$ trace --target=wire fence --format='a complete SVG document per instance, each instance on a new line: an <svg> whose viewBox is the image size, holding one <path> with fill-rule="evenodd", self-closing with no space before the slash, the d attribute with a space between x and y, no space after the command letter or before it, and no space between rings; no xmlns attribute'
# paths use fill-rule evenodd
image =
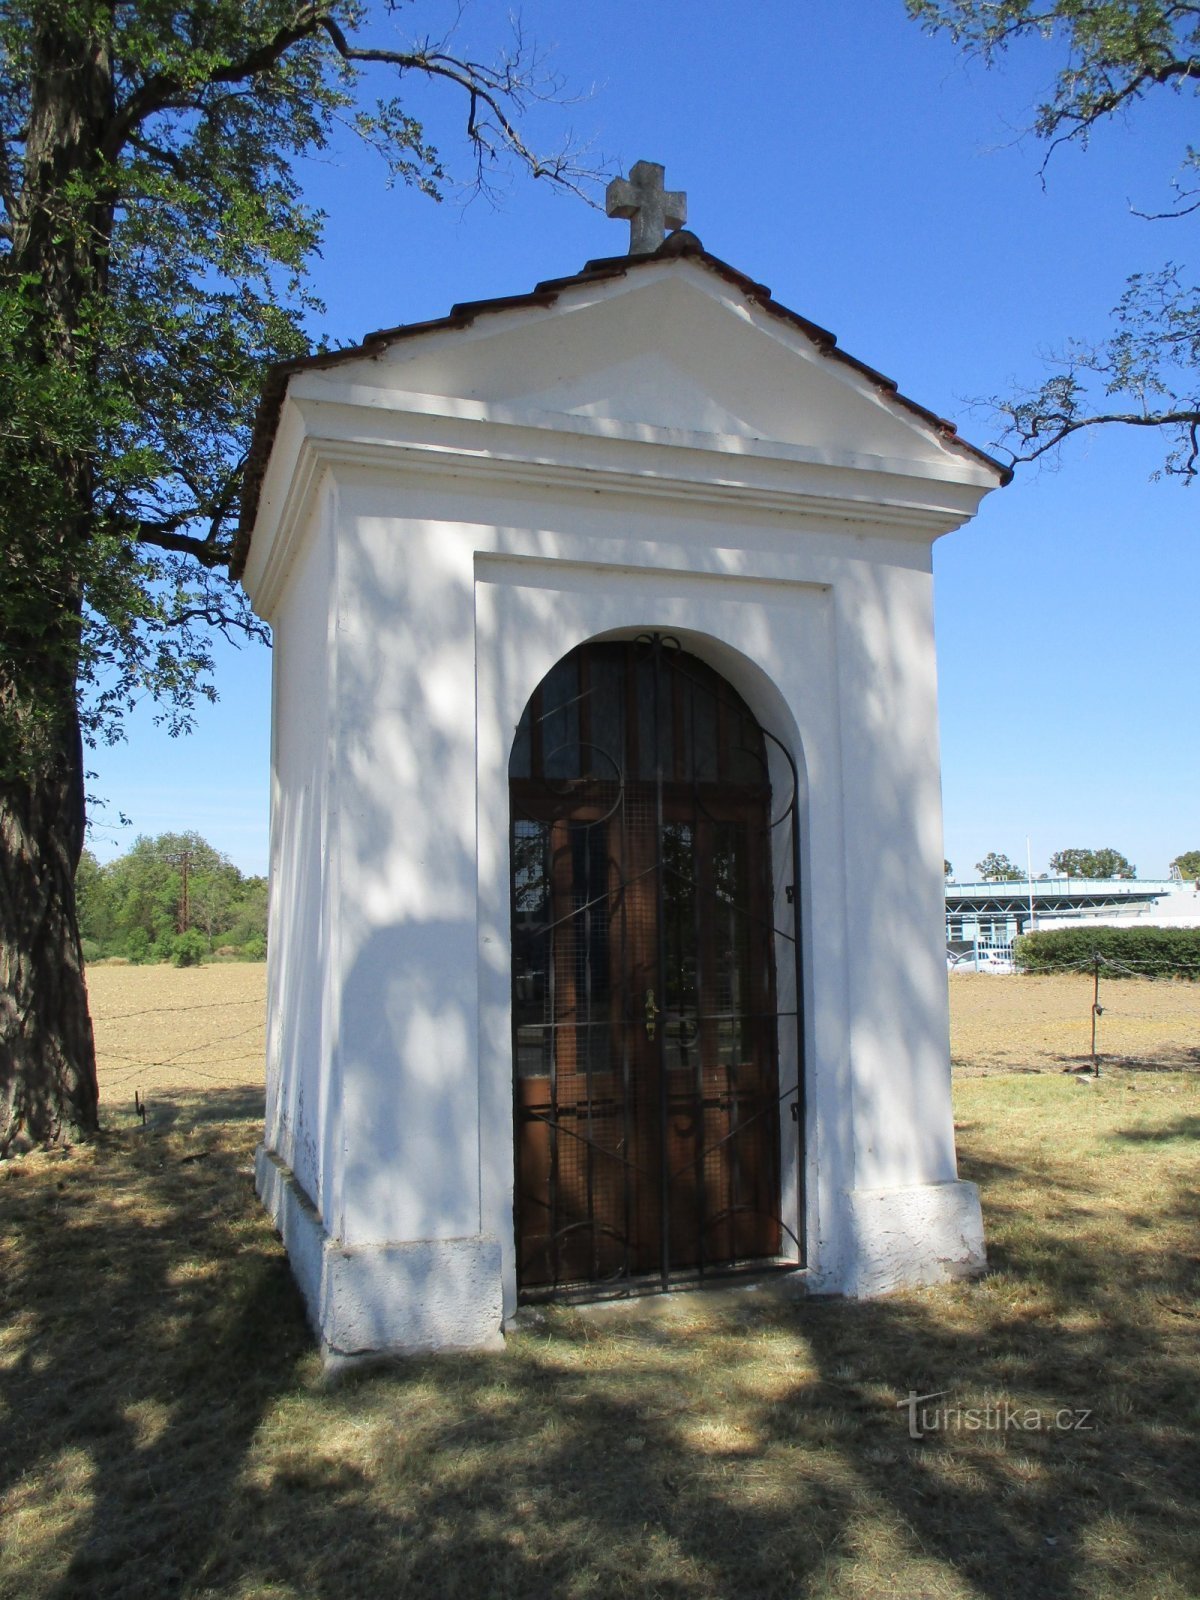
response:
<svg viewBox="0 0 1200 1600"><path fill-rule="evenodd" d="M1010 970L1000 974L981 965L977 974L952 968L950 990L952 1059L959 1070L1085 1071L1096 1077L1107 1068L1137 1071L1200 1070L1200 980L1189 962L1138 962L1138 968L1098 953L1052 972Z"/></svg>
<svg viewBox="0 0 1200 1600"><path fill-rule="evenodd" d="M1009 974L982 967L978 973L953 969L950 978L951 1056L958 1071L1078 1072L1200 1070L1200 981L1181 981L1178 963L1141 974L1114 958L1099 956L1052 974ZM222 1095L243 1108L264 1091L266 991L261 969L212 968L190 976L167 969L146 969L146 975L120 976L138 969L116 969L106 994L100 978L90 978L102 1108L129 1112L184 1096L208 1095L217 1106ZM198 999L196 987L221 984L220 991Z"/></svg>
<svg viewBox="0 0 1200 1600"><path fill-rule="evenodd" d="M110 1113L131 1112L145 1119L146 1109L199 1094L211 1098L215 1110L224 1099L241 1110L263 1091L265 1072L265 983L262 969L227 966L180 972L166 968L89 970L89 989L95 1037L101 1108Z"/></svg>

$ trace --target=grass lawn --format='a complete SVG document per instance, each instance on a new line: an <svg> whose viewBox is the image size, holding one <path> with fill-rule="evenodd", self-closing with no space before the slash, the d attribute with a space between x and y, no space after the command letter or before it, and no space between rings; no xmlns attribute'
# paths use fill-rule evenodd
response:
<svg viewBox="0 0 1200 1600"><path fill-rule="evenodd" d="M1099 1082L1080 1083L1056 1070L988 1070L982 1045L956 1087L961 1165L983 1188L992 1270L982 1281L865 1304L777 1300L759 1291L679 1296L596 1313L543 1312L494 1355L415 1360L326 1387L280 1247L254 1200L249 1167L262 1109L251 1066L220 1077L219 1058L251 1050L251 999L195 972L151 997L139 971L92 979L109 1101L104 1135L89 1146L0 1165L0 1596L20 1600L96 1597L588 1596L739 1597L1078 1597L1193 1600L1200 1594L1200 1243L1196 1231L1200 1077L1193 1068L1108 1065ZM905 1397L939 1391L923 1438L910 1438ZM131 1078L151 1076L149 1125L134 1121ZM206 1071L203 1091L166 1071L172 1051ZM187 1031L209 1016L215 1053Z"/></svg>

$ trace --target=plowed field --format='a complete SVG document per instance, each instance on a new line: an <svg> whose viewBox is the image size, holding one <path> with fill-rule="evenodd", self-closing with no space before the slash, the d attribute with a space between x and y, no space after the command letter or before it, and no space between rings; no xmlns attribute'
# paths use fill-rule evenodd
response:
<svg viewBox="0 0 1200 1600"><path fill-rule="evenodd" d="M1089 973L1058 976L1006 976L955 974L950 976L951 1052L955 1070L971 1072L990 1070L1059 1071L1091 1061L1093 978ZM1200 1067L1200 983L1140 979L1109 979L1101 978L1095 1045L1102 1062L1142 1068Z"/></svg>
<svg viewBox="0 0 1200 1600"><path fill-rule="evenodd" d="M168 966L97 966L89 969L88 982L99 1057L102 1102L110 1109L131 1108L135 1089L142 1098L217 1090L262 1091L266 985L266 965L233 963L178 970ZM1090 1060L1093 987L1089 974L1059 977L956 974L949 977L952 1057L957 1071L1058 1071ZM1102 979L1096 1044L1103 1061L1147 1068L1200 1066L1200 984Z"/></svg>

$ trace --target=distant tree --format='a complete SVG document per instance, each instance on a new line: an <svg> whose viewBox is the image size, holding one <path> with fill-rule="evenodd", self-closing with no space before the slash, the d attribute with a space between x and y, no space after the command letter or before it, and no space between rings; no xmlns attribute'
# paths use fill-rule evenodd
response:
<svg viewBox="0 0 1200 1600"><path fill-rule="evenodd" d="M124 936L140 928L151 943L168 940L183 929L183 867L187 861L189 901L205 874L215 872L227 863L197 832L137 837L129 851L107 868L116 929Z"/></svg>
<svg viewBox="0 0 1200 1600"><path fill-rule="evenodd" d="M75 892L81 938L99 946L104 946L112 939L114 930L109 880L104 869L90 850L83 849L75 876Z"/></svg>
<svg viewBox="0 0 1200 1600"><path fill-rule="evenodd" d="M1123 854L1110 847L1100 849L1076 848L1061 850L1050 857L1051 870L1060 875L1090 879L1132 879L1136 877L1136 869Z"/></svg>
<svg viewBox="0 0 1200 1600"><path fill-rule="evenodd" d="M1170 863L1172 868L1177 868L1182 878L1187 879L1200 879L1200 849L1183 852Z"/></svg>
<svg viewBox="0 0 1200 1600"><path fill-rule="evenodd" d="M1088 875L1098 878L1136 879L1136 867L1121 853L1109 847L1096 850L1091 864L1092 870Z"/></svg>
<svg viewBox="0 0 1200 1600"><path fill-rule="evenodd" d="M953 869L952 864L949 860L944 858L944 878L951 878L953 875Z"/></svg>
<svg viewBox="0 0 1200 1600"><path fill-rule="evenodd" d="M1060 850L1051 856L1049 864L1052 871L1058 875L1072 877L1089 875L1084 871L1084 864L1092 857L1091 850L1080 848Z"/></svg>
<svg viewBox="0 0 1200 1600"><path fill-rule="evenodd" d="M241 947L249 954L252 946L265 948L267 933L268 891L268 881L266 877L252 877L241 880L236 918L226 936L228 944Z"/></svg>
<svg viewBox="0 0 1200 1600"><path fill-rule="evenodd" d="M983 882L1012 882L1022 880L1026 875L1005 855L991 852L981 861L976 863L976 870Z"/></svg>
<svg viewBox="0 0 1200 1600"><path fill-rule="evenodd" d="M173 957L179 937L194 932L205 953L221 941L241 950L265 945L268 882L262 877L244 878L235 865L195 832L139 837L122 857L101 866L90 851L84 851L76 875L76 895L81 918L81 934L101 955L118 954L135 961ZM187 869L187 905L184 901L184 865ZM186 947L195 953L195 938Z"/></svg>

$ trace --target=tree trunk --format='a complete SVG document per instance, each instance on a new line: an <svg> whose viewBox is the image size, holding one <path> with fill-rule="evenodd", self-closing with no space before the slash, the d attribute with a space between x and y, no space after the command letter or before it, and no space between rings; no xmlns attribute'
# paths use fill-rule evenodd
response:
<svg viewBox="0 0 1200 1600"><path fill-rule="evenodd" d="M37 1145L69 1142L96 1129L98 1099L94 1047L76 918L74 876L82 846L84 811L82 757L78 721L72 706L66 709L55 755L29 779L0 782L0 1157Z"/></svg>
<svg viewBox="0 0 1200 1600"><path fill-rule="evenodd" d="M62 1143L95 1130L98 1099L94 1049L76 914L74 878L83 843L85 800L77 686L85 552L92 533L93 460L67 453L50 457L63 489L62 503L7 552L11 595L0 653L0 707L13 748L0 750L0 1156L39 1144ZM114 93L103 7L38 7L33 18L31 95L20 186L9 207L10 245L1 267L13 282L36 281L43 313L28 334L32 361L91 371L86 307L104 297L112 222L112 197L102 180L104 136L112 121Z"/></svg>

